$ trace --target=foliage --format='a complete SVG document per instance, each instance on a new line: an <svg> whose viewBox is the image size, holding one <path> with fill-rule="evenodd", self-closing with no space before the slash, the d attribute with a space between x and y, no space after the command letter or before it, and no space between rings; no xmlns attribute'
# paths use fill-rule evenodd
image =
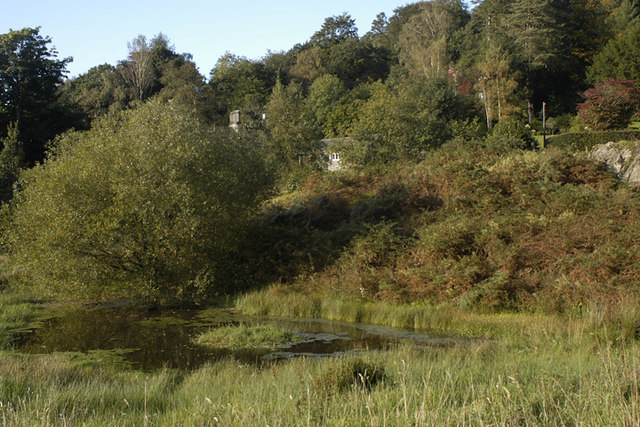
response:
<svg viewBox="0 0 640 427"><path fill-rule="evenodd" d="M13 188L15 183L18 179L19 174L24 165L24 154L21 143L19 139L19 133L16 124L9 127L7 136L2 141L2 149L0 152L0 201L5 202L10 200L13 194Z"/></svg>
<svg viewBox="0 0 640 427"><path fill-rule="evenodd" d="M582 103L578 105L578 114L581 120L592 130L596 131L626 128L631 121L632 117L640 110L640 91L634 87L635 80L608 80L588 90L584 94L586 100Z"/></svg>
<svg viewBox="0 0 640 427"><path fill-rule="evenodd" d="M321 159L319 138L304 104L304 99L301 87L294 82L285 87L278 81L266 107L267 121L266 125L269 132L269 149L268 156L272 165L284 174L302 166L306 167L315 168L319 166L319 159Z"/></svg>
<svg viewBox="0 0 640 427"><path fill-rule="evenodd" d="M73 58L57 59L57 50L48 46L51 42L50 38L39 34L40 29L39 28L26 28L0 35L0 132L4 133L10 123L15 123L20 131L20 139L23 144L26 159L30 164L43 159L45 143L57 133L65 129L66 119L65 115L57 109L57 89L66 73L66 66Z"/></svg>
<svg viewBox="0 0 640 427"><path fill-rule="evenodd" d="M468 100L456 93L454 87L445 80L438 78L420 78L422 79L403 80L395 89L378 83L372 87L372 97L361 107L358 121L353 124L351 136L358 140L369 142L383 152L382 156L390 160L397 156L418 159L423 158L428 150L439 146L451 138L450 120L467 119L471 109Z"/></svg>
<svg viewBox="0 0 640 427"><path fill-rule="evenodd" d="M141 101L146 99L151 91L154 81L153 54L149 45L144 35L138 35L133 41L128 43L129 54L127 59L120 62L119 66L123 77L131 93L134 100Z"/></svg>
<svg viewBox="0 0 640 427"><path fill-rule="evenodd" d="M588 151L597 145L605 144L611 141L615 142L627 140L635 141L640 139L640 131L636 130L619 130L615 131L591 132L570 132L548 137L547 141L550 146L561 147L577 151Z"/></svg>
<svg viewBox="0 0 640 427"><path fill-rule="evenodd" d="M126 108L131 100L130 94L126 87L124 79L120 72L114 67L107 64L90 68L86 73L66 81L60 88L61 101L71 108L79 109L90 119L112 112L118 111Z"/></svg>
<svg viewBox="0 0 640 427"><path fill-rule="evenodd" d="M611 39L606 45L593 59L593 63L588 71L588 78L590 82L595 84L614 79L635 80L640 81L640 60L636 54L640 48L640 21L635 24L628 27L621 37Z"/></svg>
<svg viewBox="0 0 640 427"><path fill-rule="evenodd" d="M349 14L343 12L343 14L326 18L320 30L315 33L311 38L311 43L322 48L328 48L346 41L346 40L358 37L355 21Z"/></svg>
<svg viewBox="0 0 640 427"><path fill-rule="evenodd" d="M254 61L230 53L226 54L219 58L215 66L211 71L209 85L212 91L212 96L208 101L212 103L212 108L216 117L215 122L220 125L228 126L228 113L232 111L253 108L257 105L265 106L276 80L277 75L271 70L267 69L261 61Z"/></svg>
<svg viewBox="0 0 640 427"><path fill-rule="evenodd" d="M515 119L510 119L498 123L494 128L491 134L490 143L503 143L515 148L528 149L537 148L536 142L532 135L530 127L521 120Z"/></svg>
<svg viewBox="0 0 640 427"><path fill-rule="evenodd" d="M476 65L480 74L479 80L476 84L476 88L481 96L485 111L486 122L489 129L493 126L494 121L500 121L514 115L519 110L515 102L514 95L517 88L517 83L510 74L510 66L505 54L496 50L488 50L485 54L485 58Z"/></svg>
<svg viewBox="0 0 640 427"><path fill-rule="evenodd" d="M279 212L279 221L271 221L263 232L277 240L251 255L260 271L270 272L263 281L283 283L316 295L408 302L447 302L477 310L509 309L572 312L587 304L611 304L640 295L636 280L640 275L635 260L640 259L640 248L634 242L637 195L633 189L620 184L600 165L571 150L554 149L554 138L547 150L531 150L531 141L525 124L503 122L486 141L458 141L427 152L420 164L395 162L389 167L361 168L314 178L289 198L276 202L272 212ZM315 206L318 200L328 200L325 210ZM331 218L326 222L315 220L321 217Z"/></svg>
<svg viewBox="0 0 640 427"><path fill-rule="evenodd" d="M55 152L44 164L29 171L20 184L21 189L13 208L13 219L9 239L14 254L27 270L30 283L67 298L124 296L151 299L200 299L223 290L229 282L221 268L225 258L236 243L256 197L267 183L260 149L249 142L231 139L208 131L180 107L153 101L140 106L135 110L99 119L87 133L71 132L58 140Z"/></svg>
<svg viewBox="0 0 640 427"><path fill-rule="evenodd" d="M469 14L460 0L448 0L446 1L417 2L418 11L410 17L401 29L398 44L400 62L404 64L412 75L421 76L429 78L446 77L456 54L453 39L456 35L465 25L469 18Z"/></svg>

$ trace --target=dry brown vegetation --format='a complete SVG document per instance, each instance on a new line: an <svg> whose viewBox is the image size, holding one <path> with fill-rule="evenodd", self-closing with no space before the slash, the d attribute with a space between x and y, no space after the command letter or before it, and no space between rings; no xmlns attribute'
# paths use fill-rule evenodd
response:
<svg viewBox="0 0 640 427"><path fill-rule="evenodd" d="M453 143L431 153L423 163L315 176L305 184L293 201L271 206L265 216L266 230L255 236L268 250L258 251L257 257L267 280L288 283L301 283L310 293L319 291L378 300L434 303L452 300L464 307L476 308L541 309L545 311L580 310L586 303L614 307L638 298L640 278L639 195L635 190L618 182L604 168L582 156L558 149L537 152L476 144Z"/></svg>

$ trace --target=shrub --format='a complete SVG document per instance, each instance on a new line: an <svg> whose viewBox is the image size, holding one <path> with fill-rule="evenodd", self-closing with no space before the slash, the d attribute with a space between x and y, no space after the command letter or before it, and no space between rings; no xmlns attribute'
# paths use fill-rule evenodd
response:
<svg viewBox="0 0 640 427"><path fill-rule="evenodd" d="M220 265L234 247L246 218L257 197L268 182L260 151L251 144L212 133L179 107L154 101L130 111L98 120L89 132L69 132L58 141L55 151L44 163L26 173L20 183L21 191L16 195L8 241L16 260L24 264L32 281L68 298L121 296L160 300L175 299L198 299L226 289Z"/></svg>
<svg viewBox="0 0 640 427"><path fill-rule="evenodd" d="M618 79L606 81L593 88L587 90L584 94L586 100L577 106L579 118L590 128L597 131L623 128L627 127L635 113L640 109L640 91L634 87L635 81Z"/></svg>
<svg viewBox="0 0 640 427"><path fill-rule="evenodd" d="M636 130L618 130L616 131L590 132L574 132L561 134L548 137L547 142L549 146L553 146L573 149L577 151L590 150L597 145L604 144L611 141L616 142L624 140L640 140L640 131Z"/></svg>
<svg viewBox="0 0 640 427"><path fill-rule="evenodd" d="M536 148L537 146L536 142L532 135L530 128L523 121L515 119L510 119L499 123L494 127L489 139L489 143L496 144L496 143L503 144L511 148L530 149Z"/></svg>

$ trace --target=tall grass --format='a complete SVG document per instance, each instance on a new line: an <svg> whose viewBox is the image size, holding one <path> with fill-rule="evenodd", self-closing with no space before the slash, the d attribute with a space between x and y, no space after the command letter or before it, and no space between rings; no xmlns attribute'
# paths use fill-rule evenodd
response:
<svg viewBox="0 0 640 427"><path fill-rule="evenodd" d="M614 350L608 347L574 348L556 342L546 346L516 348L497 342L447 348L417 348L407 345L388 352L374 352L336 359L309 360L299 359L260 366L243 364L230 360L210 364L192 372L163 371L148 373L134 371L110 372L98 367L77 369L61 356L47 356L36 359L2 356L0 371L0 419L3 425L372 425L634 425L640 422L638 346ZM328 390L323 385L328 373L346 366L376 366L384 370L384 376L369 387L350 386Z"/></svg>
<svg viewBox="0 0 640 427"><path fill-rule="evenodd" d="M37 311L37 307L20 297L13 295L0 293L0 350L10 343L12 335L28 326L28 324L35 318Z"/></svg>
<svg viewBox="0 0 640 427"><path fill-rule="evenodd" d="M466 312L456 306L412 306L307 297L277 288L239 298L238 307L269 314L325 315L332 318L436 329L443 332L493 338L446 347L403 344L389 351L363 352L338 358L293 360L249 365L230 359L212 363L193 371L163 369L148 373L96 358L64 353L30 356L7 350L0 351L0 426L62 425L398 425L637 425L640 421L640 344L634 336L620 331L636 322L637 308L618 313L590 310L581 317L529 314L485 314ZM22 304L5 298L4 308Z"/></svg>

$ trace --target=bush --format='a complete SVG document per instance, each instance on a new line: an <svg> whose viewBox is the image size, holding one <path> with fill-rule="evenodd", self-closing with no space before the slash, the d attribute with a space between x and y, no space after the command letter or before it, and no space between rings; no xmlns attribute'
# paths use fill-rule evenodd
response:
<svg viewBox="0 0 640 427"><path fill-rule="evenodd" d="M640 131L636 130L619 130L617 131L591 132L574 132L551 136L547 138L547 142L548 146L553 146L572 149L578 151L588 151L597 145L605 144L611 141L616 142L626 140L640 140Z"/></svg>
<svg viewBox="0 0 640 427"><path fill-rule="evenodd" d="M537 144L528 125L526 125L521 120L511 119L499 123L494 127L488 141L491 144L503 144L511 148L530 149L536 148Z"/></svg>
<svg viewBox="0 0 640 427"><path fill-rule="evenodd" d="M178 107L153 101L134 110L98 120L89 132L70 132L59 139L54 153L41 165L24 174L14 203L8 239L10 247L17 260L24 265L32 281L67 298L120 296L158 300L177 299L195 300L225 290L226 280L220 266L236 244L246 218L260 193L268 182L260 152L253 144L212 133Z"/></svg>
<svg viewBox="0 0 640 427"><path fill-rule="evenodd" d="M588 90L584 94L586 100L577 106L579 118L591 129L598 131L624 128L628 126L633 116L637 113L640 108L640 91L634 87L636 81L616 79L606 81Z"/></svg>

